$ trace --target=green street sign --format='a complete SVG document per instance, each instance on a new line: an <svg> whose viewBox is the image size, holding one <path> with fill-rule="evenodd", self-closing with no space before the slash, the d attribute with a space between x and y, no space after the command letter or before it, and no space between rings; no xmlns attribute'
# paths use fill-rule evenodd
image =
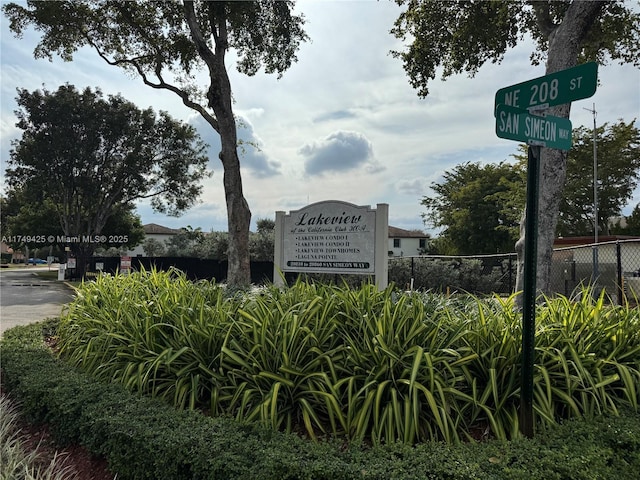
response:
<svg viewBox="0 0 640 480"><path fill-rule="evenodd" d="M524 110L534 107L543 108L569 103L573 101L590 97L595 93L597 85L597 62L592 62L584 64L503 88L497 91L495 98L494 109L501 105L511 106Z"/></svg>
<svg viewBox="0 0 640 480"><path fill-rule="evenodd" d="M498 105L496 109L496 133L498 137L527 143L531 145L536 145L563 150L570 150L572 143L572 126L569 119L551 116L539 116L530 114L525 110L505 105Z"/></svg>

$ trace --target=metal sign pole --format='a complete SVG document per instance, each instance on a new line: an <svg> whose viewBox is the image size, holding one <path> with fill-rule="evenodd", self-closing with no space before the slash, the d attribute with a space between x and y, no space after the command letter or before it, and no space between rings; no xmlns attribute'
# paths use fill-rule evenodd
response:
<svg viewBox="0 0 640 480"><path fill-rule="evenodd" d="M571 133L572 127L569 118L538 115L542 110L592 96L597 89L597 63L591 62L500 89L495 94L494 113L496 120L496 133L498 137L528 143L527 203L526 208L524 262L522 350L522 366L520 420L520 432L530 438L534 433L533 408L533 379L535 344L535 314L537 291L537 244L538 198L541 146L562 150L570 150L572 145ZM597 265L597 256L594 261Z"/></svg>
<svg viewBox="0 0 640 480"><path fill-rule="evenodd" d="M525 233L524 264L523 318L522 333L522 365L520 415L520 431L525 437L532 438L534 434L533 405L533 377L535 346L535 326L537 281L537 253L538 201L540 158L541 146L529 146L528 153L526 214Z"/></svg>

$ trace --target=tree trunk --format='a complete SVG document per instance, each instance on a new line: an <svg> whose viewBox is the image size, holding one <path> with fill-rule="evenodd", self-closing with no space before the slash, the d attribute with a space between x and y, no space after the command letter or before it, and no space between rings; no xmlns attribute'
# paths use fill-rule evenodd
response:
<svg viewBox="0 0 640 480"><path fill-rule="evenodd" d="M249 232L251 213L247 202L243 195L239 158L237 153L236 130L235 120L232 115L229 122L223 121L218 114L222 147L220 158L223 164L224 174L224 184L228 221L228 233L229 237L227 283L236 286L242 286L251 284L249 246Z"/></svg>
<svg viewBox="0 0 640 480"><path fill-rule="evenodd" d="M249 232L251 213L243 192L239 158L237 152L237 129L231 105L231 87L225 67L221 64L216 72L211 74L211 87L209 91L209 105L213 109L218 121L218 130L221 140L221 150L219 157L223 166L223 181L227 211L229 240L228 255L227 284L237 286L243 286L251 284L249 244Z"/></svg>
<svg viewBox="0 0 640 480"><path fill-rule="evenodd" d="M76 262L76 266L73 278L76 279L83 280L85 277L88 270L90 260L94 253L95 249L93 245L80 242L71 246L71 253L75 256Z"/></svg>
<svg viewBox="0 0 640 480"><path fill-rule="evenodd" d="M193 1L184 1L185 16L199 54L207 65L211 82L207 95L209 107L213 110L216 118L212 118L200 111L206 121L220 134L222 148L219 156L223 166L224 176L223 183L227 208L229 241L227 283L234 286L242 286L250 284L249 230L251 214L248 204L243 194L240 164L237 152L237 131L232 106L231 86L225 64L225 56L228 46L227 18L224 2L211 2L207 5L215 46L214 52L209 48L197 22Z"/></svg>
<svg viewBox="0 0 640 480"><path fill-rule="evenodd" d="M214 110L218 123L218 130L221 140L221 151L219 156L223 166L223 181L227 209L229 242L228 255L227 284L235 286L245 286L251 284L249 244L249 232L251 213L243 192L239 158L237 151L237 129L234 115L232 110L231 87L224 60L223 49L217 52L215 60L216 68L210 70L211 85L208 96L210 107Z"/></svg>
<svg viewBox="0 0 640 480"><path fill-rule="evenodd" d="M566 176L566 166L567 152L554 149L543 148L541 153L538 219L537 246L537 292L548 295L552 293L551 282L552 257L560 203ZM582 42L606 2L584 2L574 1L568 10L561 24L549 34L549 46L546 70L546 75L576 66ZM524 236L529 233L525 231L525 214L523 213L520 228L520 237L516 244L517 260L517 268L516 291L521 291L524 283ZM547 113L553 116L569 118L571 103L549 108ZM522 295L517 300L522 301Z"/></svg>

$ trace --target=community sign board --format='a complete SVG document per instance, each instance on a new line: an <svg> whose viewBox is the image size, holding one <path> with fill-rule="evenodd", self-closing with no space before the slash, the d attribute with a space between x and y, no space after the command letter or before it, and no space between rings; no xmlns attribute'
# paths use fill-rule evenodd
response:
<svg viewBox="0 0 640 480"><path fill-rule="evenodd" d="M297 272L343 274L375 274L377 284L383 288L387 285L388 219L388 204L378 204L376 210L366 206L359 206L343 201L332 200L312 204L288 214L281 211L276 213L276 233L274 259L274 281L279 282L281 272Z"/></svg>

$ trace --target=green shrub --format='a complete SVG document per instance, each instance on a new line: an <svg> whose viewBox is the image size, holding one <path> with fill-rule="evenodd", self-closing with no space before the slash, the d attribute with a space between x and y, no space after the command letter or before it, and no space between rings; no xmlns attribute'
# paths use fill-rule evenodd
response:
<svg viewBox="0 0 640 480"><path fill-rule="evenodd" d="M620 416L600 415L589 421L574 419L557 426L542 426L533 440L518 438L510 442L492 441L454 445L432 442L412 446L396 443L370 448L353 443L332 440L311 442L292 434L285 434L253 424L242 423L225 417L211 418L194 411L175 410L162 401L130 393L118 384L97 382L52 356L41 342L42 324L8 330L2 340L2 370L4 385L12 396L20 397L33 420L40 422L56 417L51 432L57 436L60 428L62 439L83 444L93 453L107 457L111 471L121 479L279 479L394 479L399 480L438 479L516 479L537 480L560 479L582 480L603 479L635 480L640 469L640 414L631 410L619 410ZM56 384L60 385L54 395L49 394ZM75 397L83 395L81 403Z"/></svg>
<svg viewBox="0 0 640 480"><path fill-rule="evenodd" d="M223 287L211 282L190 283L182 273L176 271L164 272L142 270L127 276L99 276L95 282L83 283L77 291L77 297L69 306L68 315L61 324L59 334L59 350L72 363L100 378L120 382L131 390L161 397L181 407L195 408L207 406L212 386L203 380L210 379L219 359L224 334L220 327L237 308L239 295L227 299Z"/></svg>
<svg viewBox="0 0 640 480"><path fill-rule="evenodd" d="M210 282L191 283L179 272L139 272L126 277L104 276L80 288L59 328L59 348L65 360L98 378L118 382L131 391L160 398L179 408L202 409L215 416L226 415L289 432L302 432L313 439L331 436L374 443L412 443L443 439L450 443L474 437L516 438L519 434L518 416L521 367L521 320L512 298L479 299L469 296L446 297L430 293L399 294L392 286L380 292L370 283L355 289L301 282L281 290L272 286L253 293L226 295L223 288ZM623 407L638 408L640 377L640 319L637 309L612 307L586 293L577 303L564 298L550 299L538 309L534 411L538 421L549 425L568 417L614 413Z"/></svg>
<svg viewBox="0 0 640 480"><path fill-rule="evenodd" d="M390 281L407 289L413 284L415 288L422 291L427 290L443 293L450 291L467 292L478 294L489 294L496 291L501 291L503 274L500 268L494 268L489 272L485 271L482 261L478 259L445 259L425 257L395 258L389 262L388 276Z"/></svg>

